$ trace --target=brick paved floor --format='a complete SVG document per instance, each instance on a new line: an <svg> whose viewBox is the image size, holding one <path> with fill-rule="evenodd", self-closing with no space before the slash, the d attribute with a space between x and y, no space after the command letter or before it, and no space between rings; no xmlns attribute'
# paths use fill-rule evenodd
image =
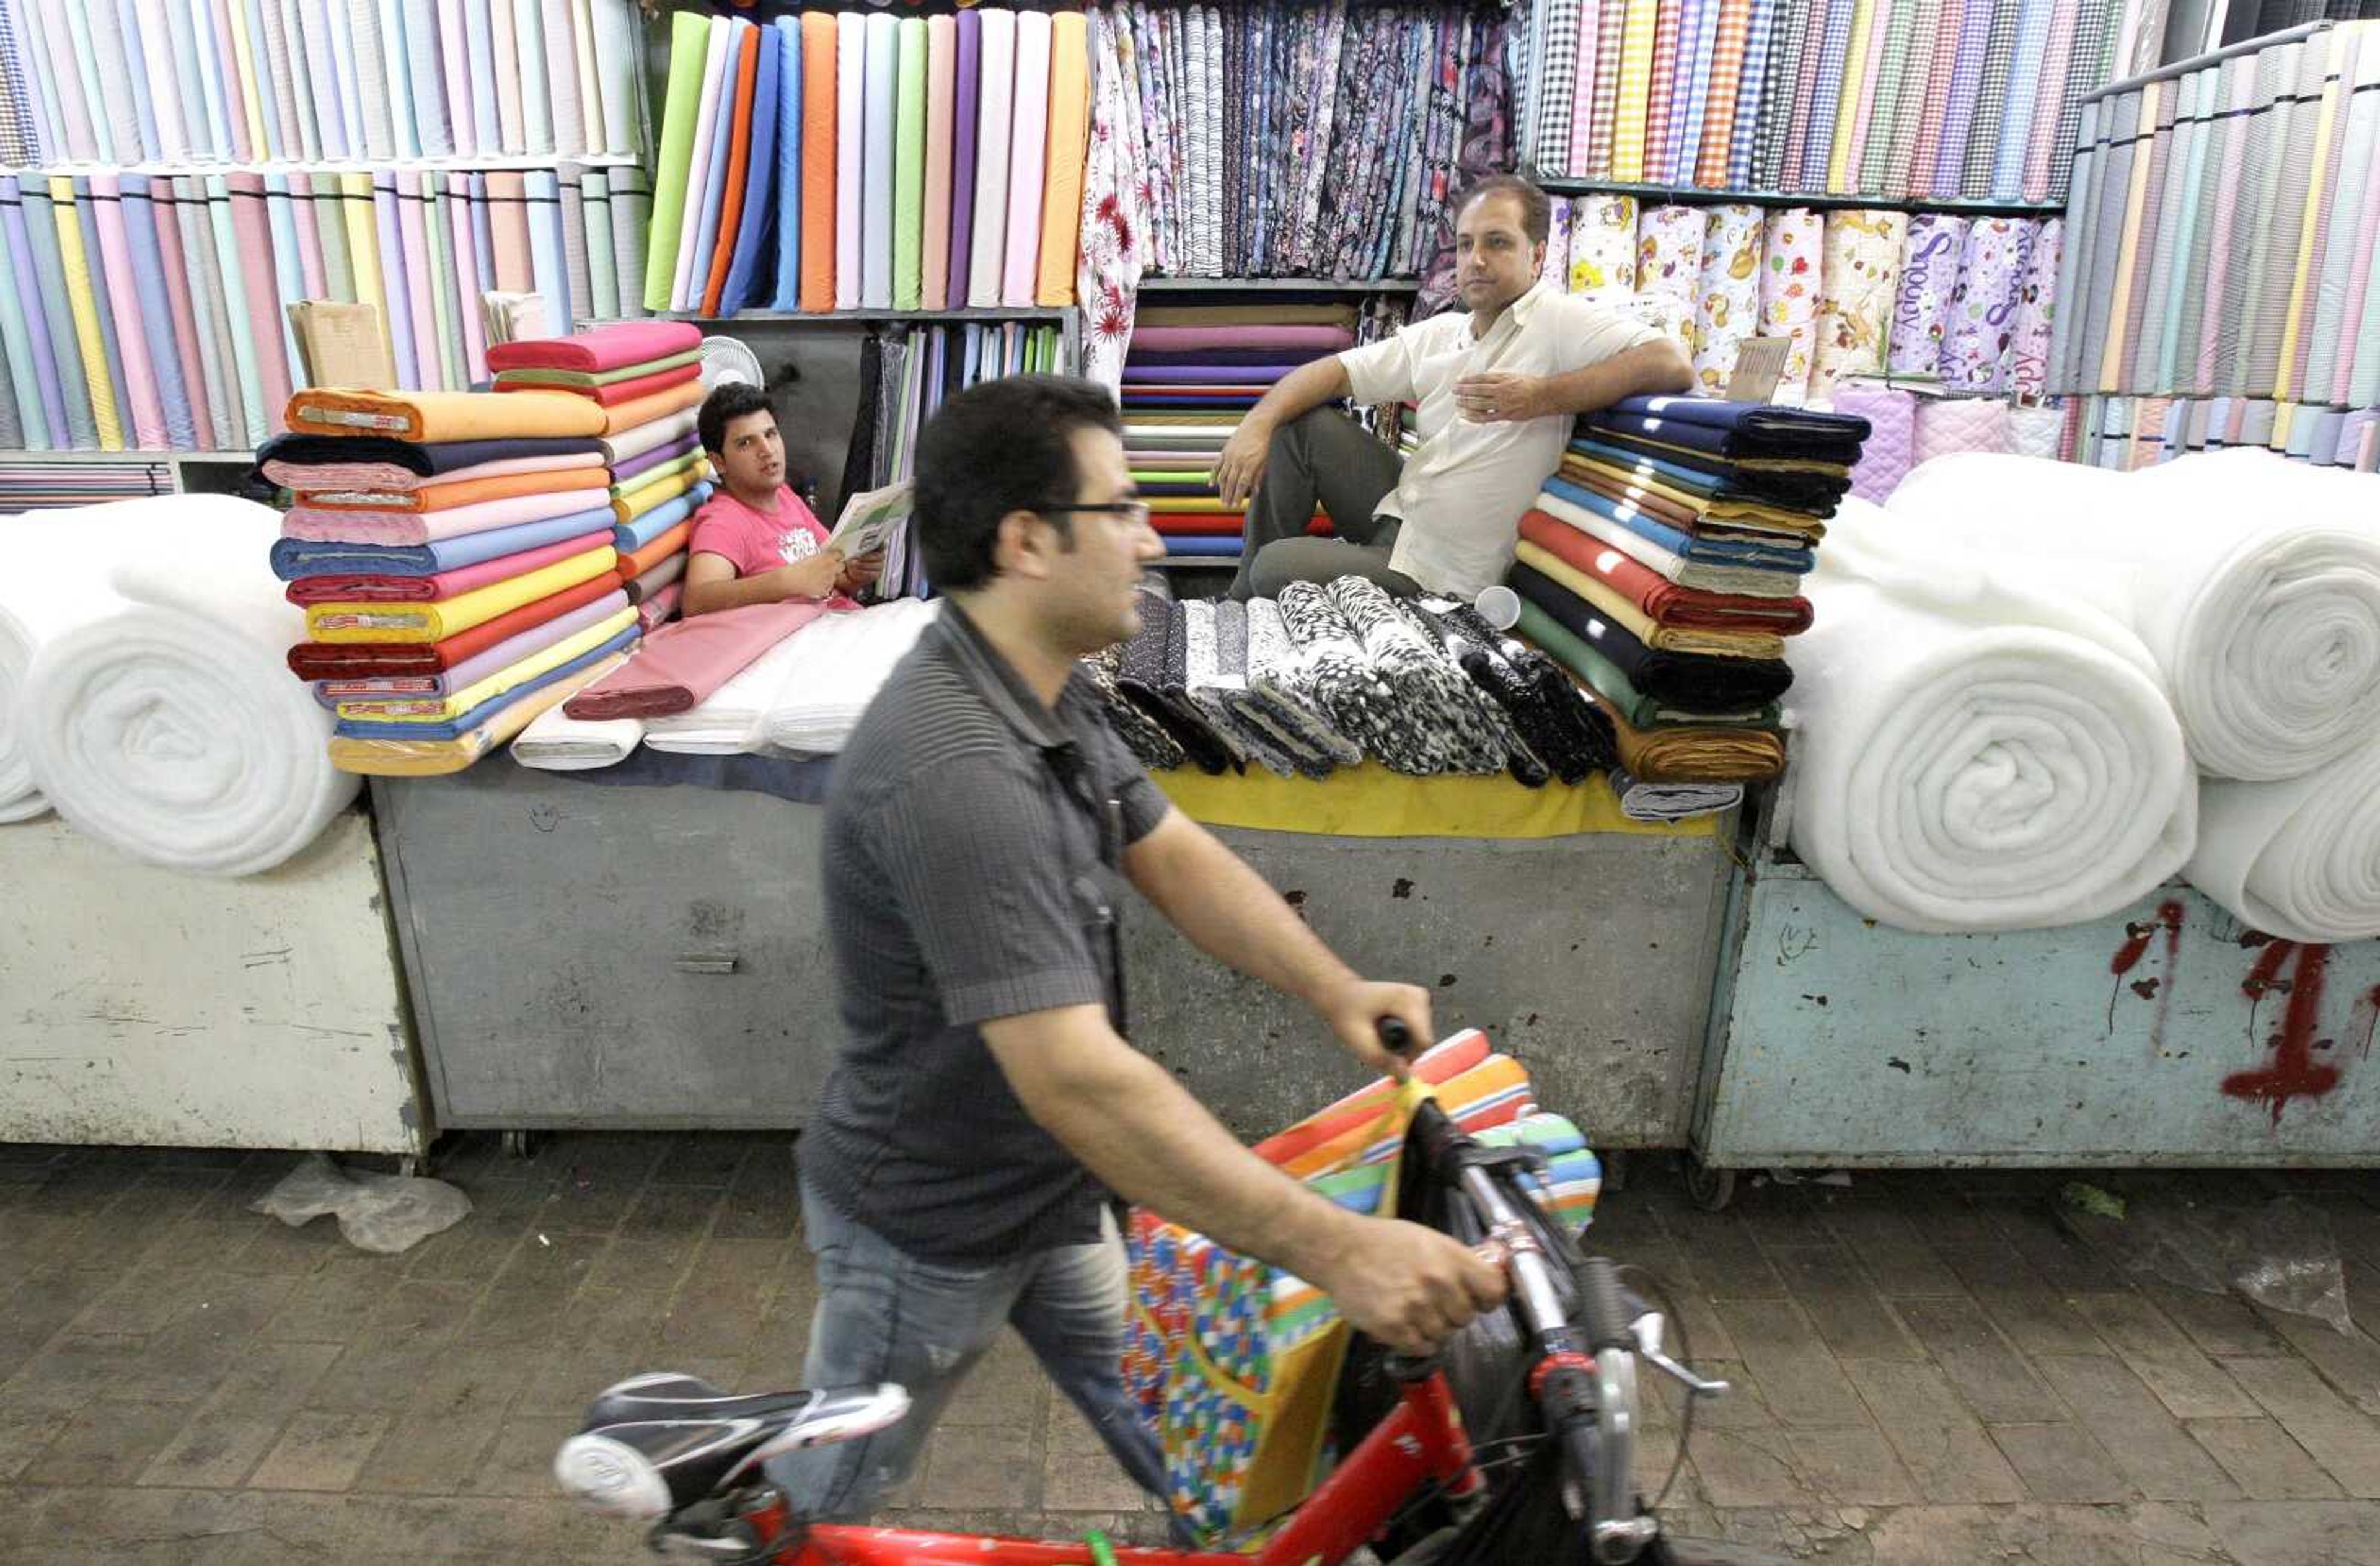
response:
<svg viewBox="0 0 2380 1566"><path fill-rule="evenodd" d="M328 1220L297 1232L245 1211L294 1161L287 1156L0 1147L0 1562L280 1566L281 1562L624 1562L647 1559L632 1531L585 1519L552 1494L547 1463L590 1392L634 1369L675 1367L750 1390L794 1379L813 1296L781 1136L559 1137L525 1163L469 1138L440 1166L478 1205L466 1223L397 1258L347 1249ZM1671 1281L1702 1366L1740 1389L1701 1425L1672 1510L1684 1530L1755 1541L1816 1560L1940 1566L2022 1561L2047 1566L2366 1566L2380 1554L2380 1341L2132 1279L2063 1236L2046 1207L2057 1176L1863 1174L1851 1189L1767 1186L1716 1217L1691 1208L1671 1174L1640 1159L1628 1189L1607 1197L1596 1244ZM961 1394L902 1506L908 1520L1077 1536L1089 1525L1143 1536L1153 1521L1012 1339ZM2170 1179L2294 1190L2330 1209L2362 1321L2380 1327L2380 1182L2370 1175L2099 1177L2132 1190ZM1652 1415L1657 1455L1676 1432L1673 1404Z"/></svg>

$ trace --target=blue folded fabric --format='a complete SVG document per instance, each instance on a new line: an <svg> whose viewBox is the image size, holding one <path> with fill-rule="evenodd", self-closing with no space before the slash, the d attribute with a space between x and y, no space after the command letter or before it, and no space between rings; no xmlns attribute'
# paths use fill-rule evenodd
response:
<svg viewBox="0 0 2380 1566"><path fill-rule="evenodd" d="M1180 556L1196 555L1201 556L1237 557L1244 552L1244 539L1237 535L1160 535L1170 554Z"/></svg>
<svg viewBox="0 0 2380 1566"><path fill-rule="evenodd" d="M627 524L613 523L613 535L614 548L625 555L651 542L688 517L710 494L709 486L698 484L694 489Z"/></svg>
<svg viewBox="0 0 2380 1566"><path fill-rule="evenodd" d="M764 235L771 232L771 193L778 184L775 167L784 32L783 18L775 27L763 30L759 49L749 152L738 221L719 309L720 315L730 315L757 301Z"/></svg>
<svg viewBox="0 0 2380 1566"><path fill-rule="evenodd" d="M1630 396L1604 411L1636 418L1656 418L1731 431L1742 431L1779 439L1798 438L1820 442L1867 439L1872 431L1864 417L1790 407L1731 402L1719 399L1663 395Z"/></svg>
<svg viewBox="0 0 2380 1566"><path fill-rule="evenodd" d="M802 208L802 125L804 111L803 59L798 18L780 16L773 24L778 30L780 85L777 100L775 206L775 280L771 307L782 311L798 309Z"/></svg>
<svg viewBox="0 0 2380 1566"><path fill-rule="evenodd" d="M372 740L448 740L457 738L484 723L514 703L633 645L641 635L641 628L633 625L598 647L528 681L520 684L449 722L439 723L341 721L334 731L341 737Z"/></svg>
<svg viewBox="0 0 2380 1566"><path fill-rule="evenodd" d="M1792 460L1848 465L1858 460L1865 436L1846 433L1772 435L1748 425L1726 428L1664 414L1636 414L1607 410L1587 420L1588 431L1690 449L1718 461ZM1691 399L1673 399L1681 406Z"/></svg>
<svg viewBox="0 0 2380 1566"><path fill-rule="evenodd" d="M276 540L270 552L271 569L283 581L324 575L357 575L423 577L539 548L573 538L600 535L612 526L613 515L608 504L591 510L410 546L319 541L286 539Z"/></svg>
<svg viewBox="0 0 2380 1566"><path fill-rule="evenodd" d="M1557 476L1547 480L1546 491L1580 508L1593 512L1684 559L1801 574L1814 569L1815 562L1812 551L1784 549L1758 544L1702 539L1638 511L1622 508L1605 496Z"/></svg>

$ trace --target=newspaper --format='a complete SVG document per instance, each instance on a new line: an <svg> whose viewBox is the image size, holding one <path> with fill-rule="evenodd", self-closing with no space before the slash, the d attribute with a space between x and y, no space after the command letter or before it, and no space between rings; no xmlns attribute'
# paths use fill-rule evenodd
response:
<svg viewBox="0 0 2380 1566"><path fill-rule="evenodd" d="M840 552L845 559L858 559L882 551L897 538L906 527L913 512L912 484L907 480L850 498L825 546Z"/></svg>

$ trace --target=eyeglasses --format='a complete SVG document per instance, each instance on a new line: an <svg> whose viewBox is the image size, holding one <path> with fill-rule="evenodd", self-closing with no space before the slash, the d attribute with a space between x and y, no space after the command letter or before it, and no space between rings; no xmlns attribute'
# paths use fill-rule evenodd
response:
<svg viewBox="0 0 2380 1566"><path fill-rule="evenodd" d="M1145 501L1135 500L1102 504L1053 504L1038 505L1032 509L1043 515L1061 514L1102 514L1119 516L1136 526L1148 524L1153 508Z"/></svg>

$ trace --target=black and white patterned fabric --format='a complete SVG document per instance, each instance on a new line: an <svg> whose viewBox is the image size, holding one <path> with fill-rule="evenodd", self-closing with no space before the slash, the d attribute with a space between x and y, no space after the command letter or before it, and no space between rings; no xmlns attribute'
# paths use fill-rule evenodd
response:
<svg viewBox="0 0 2380 1566"><path fill-rule="evenodd" d="M1120 645L1081 661L1085 674L1099 697L1104 713L1119 736L1143 766L1152 771L1165 771L1184 765L1188 758L1179 744L1118 688L1117 676L1122 649Z"/></svg>
<svg viewBox="0 0 2380 1566"><path fill-rule="evenodd" d="M1245 673L1251 697L1263 702L1267 721L1307 749L1339 765L1359 765L1365 756L1359 744L1334 727L1312 696L1305 662L1290 638L1277 601L1257 598L1244 604L1245 632ZM1230 642L1225 638L1225 657L1229 667Z"/></svg>
<svg viewBox="0 0 2380 1566"><path fill-rule="evenodd" d="M1416 602L1407 598L1391 601L1422 641L1454 675L1488 734L1504 754L1506 771L1525 788L1544 787L1552 774L1547 762L1535 752L1505 710L1467 674L1449 648L1439 627Z"/></svg>
<svg viewBox="0 0 2380 1566"><path fill-rule="evenodd" d="M1285 586L1278 601L1286 632L1304 663L1310 697L1337 729L1392 770L1427 776L1442 770L1427 736L1415 731L1398 711L1403 699L1370 660L1352 623L1322 586L1301 581Z"/></svg>
<svg viewBox="0 0 2380 1566"><path fill-rule="evenodd" d="M1318 758L1294 752L1266 726L1249 722L1241 710L1241 698L1245 696L1245 678L1222 674L1217 603L1196 600L1179 606L1187 632L1186 686L1188 694L1221 734L1246 757L1283 778L1302 774L1327 776L1330 768Z"/></svg>
<svg viewBox="0 0 2380 1566"><path fill-rule="evenodd" d="M1440 599L1415 605L1415 613L1434 627L1443 650L1509 720L1531 750L1565 783L1578 784L1605 764L1579 725L1565 722L1560 692L1548 694L1535 678L1524 674L1500 649L1501 639L1474 610Z"/></svg>
<svg viewBox="0 0 2380 1566"><path fill-rule="evenodd" d="M1326 590L1353 629L1365 653L1399 698L1391 714L1422 775L1503 771L1507 756L1473 698L1469 683L1398 610L1394 601L1377 583L1349 576L1333 581Z"/></svg>
<svg viewBox="0 0 2380 1566"><path fill-rule="evenodd" d="M1118 689L1167 734L1203 771L1219 774L1232 765L1232 756L1193 708L1187 717L1168 696L1168 649L1176 607L1164 597L1143 589L1138 598L1143 629L1122 648L1117 678Z"/></svg>

